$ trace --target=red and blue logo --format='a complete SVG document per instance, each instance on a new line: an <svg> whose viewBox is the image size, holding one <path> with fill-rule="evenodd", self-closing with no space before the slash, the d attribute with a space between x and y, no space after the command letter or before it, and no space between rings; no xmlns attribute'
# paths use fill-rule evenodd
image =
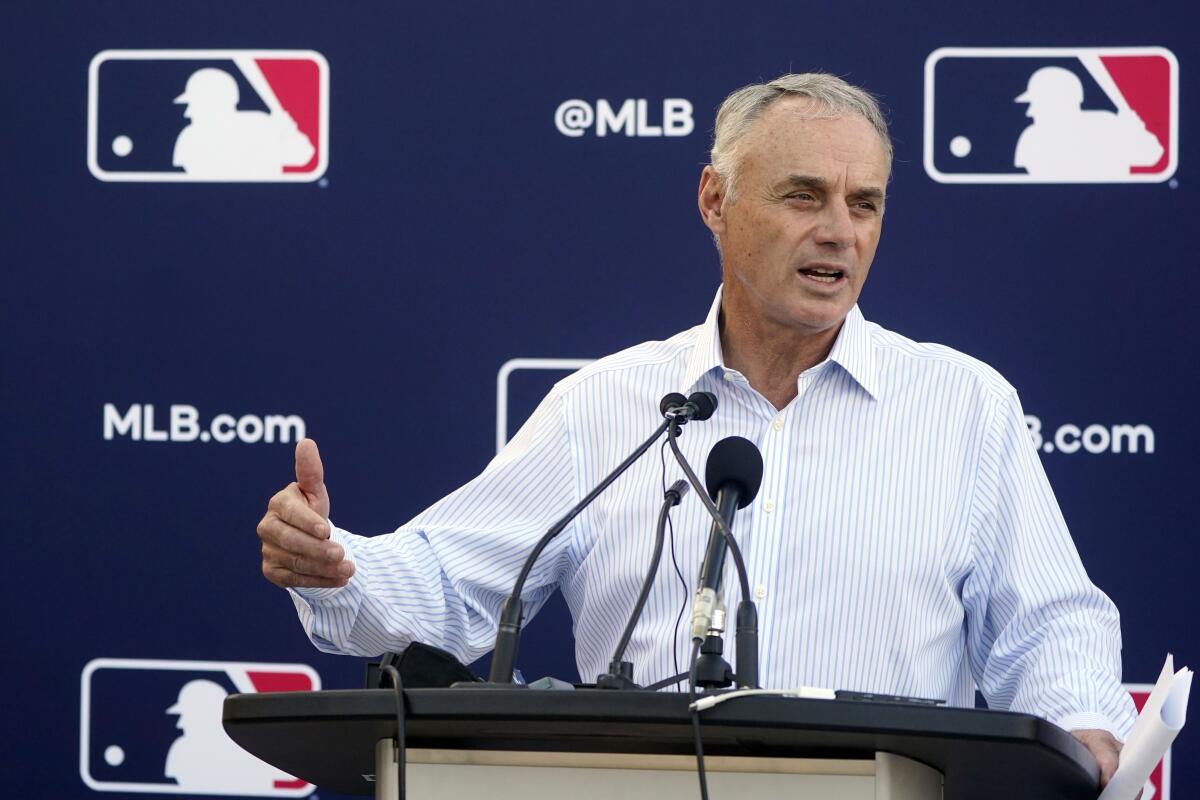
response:
<svg viewBox="0 0 1200 800"><path fill-rule="evenodd" d="M1171 751L1169 747L1162 760L1156 765L1143 789L1140 800L1170 800L1171 766ZM1154 689L1154 684L1125 684L1125 688L1129 691L1139 714Z"/></svg>
<svg viewBox="0 0 1200 800"><path fill-rule="evenodd" d="M95 791L144 793L273 797L303 797L313 793L315 786L277 770L238 746L225 732L222 725L223 701L228 694L280 691L312 691L321 688L318 674L307 665L99 658L87 663L81 675L80 746L80 774L84 783Z"/></svg>
<svg viewBox="0 0 1200 800"><path fill-rule="evenodd" d="M1174 175L1178 161L1179 123L1178 61L1170 51L1160 47L1135 48L941 48L928 55L925 66L924 165L930 177L942 183L1121 183L1166 181Z"/></svg>
<svg viewBox="0 0 1200 800"><path fill-rule="evenodd" d="M329 68L323 56L315 51L265 50L105 50L93 57L89 70L87 163L92 175L102 181L149 182L307 182L319 179L326 172L329 141Z"/></svg>

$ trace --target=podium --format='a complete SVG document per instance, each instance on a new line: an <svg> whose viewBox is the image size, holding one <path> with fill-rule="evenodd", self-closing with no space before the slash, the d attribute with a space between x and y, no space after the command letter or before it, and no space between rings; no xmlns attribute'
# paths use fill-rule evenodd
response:
<svg viewBox="0 0 1200 800"><path fill-rule="evenodd" d="M1016 713L890 703L749 696L730 700L700 714L709 789L715 798L804 797L888 800L1013 800L1093 800L1097 794L1098 768L1090 753L1067 732L1040 718ZM469 688L406 690L408 793L415 800L446 797L534 798L569 795L574 800L649 797L659 800L698 796L692 724L685 694L630 691ZM397 728L392 690L366 689L231 695L224 704L224 729L237 744L279 769L331 792L395 797L393 741Z"/></svg>

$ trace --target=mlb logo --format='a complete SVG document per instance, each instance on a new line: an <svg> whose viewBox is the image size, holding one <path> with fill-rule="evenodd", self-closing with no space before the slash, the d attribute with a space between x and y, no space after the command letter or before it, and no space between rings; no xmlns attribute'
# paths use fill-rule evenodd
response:
<svg viewBox="0 0 1200 800"><path fill-rule="evenodd" d="M941 48L929 54L925 66L924 168L931 178L941 183L1147 183L1167 181L1175 172L1178 158L1179 121L1178 63L1173 53L1161 47L1137 48Z"/></svg>
<svg viewBox="0 0 1200 800"><path fill-rule="evenodd" d="M502 365L497 375L496 428L496 453L500 452L512 436L531 415L539 403L551 390L555 383L590 363L594 359L522 358L514 358Z"/></svg>
<svg viewBox="0 0 1200 800"><path fill-rule="evenodd" d="M228 694L279 691L310 691L320 689L319 675L307 665L99 658L87 663L81 675L80 776L93 791L269 797L305 797L317 787L277 770L239 747L222 728L223 701Z"/></svg>
<svg viewBox="0 0 1200 800"><path fill-rule="evenodd" d="M87 161L92 175L102 181L145 182L312 182L325 174L328 157L329 68L323 55L311 50L105 50L92 58L89 70Z"/></svg>

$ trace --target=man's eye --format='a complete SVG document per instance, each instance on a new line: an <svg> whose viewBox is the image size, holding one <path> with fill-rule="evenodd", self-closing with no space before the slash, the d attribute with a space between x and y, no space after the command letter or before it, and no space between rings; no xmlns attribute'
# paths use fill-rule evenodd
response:
<svg viewBox="0 0 1200 800"><path fill-rule="evenodd" d="M867 201L861 201L855 205L861 209L867 211L872 211L872 212L876 210L876 206L874 203Z"/></svg>
<svg viewBox="0 0 1200 800"><path fill-rule="evenodd" d="M786 196L788 199L792 199L806 201L810 201L815 199L811 193L805 192L799 192L795 193L792 193Z"/></svg>

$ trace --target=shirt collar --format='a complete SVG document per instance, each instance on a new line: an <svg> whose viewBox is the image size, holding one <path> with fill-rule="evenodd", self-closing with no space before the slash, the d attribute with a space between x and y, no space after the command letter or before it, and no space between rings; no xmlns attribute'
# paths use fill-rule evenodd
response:
<svg viewBox="0 0 1200 800"><path fill-rule="evenodd" d="M865 318L856 303L850 310L829 355L829 360L839 364L874 400L879 398L879 376L873 340Z"/></svg>
<svg viewBox="0 0 1200 800"><path fill-rule="evenodd" d="M703 376L714 369L723 369L724 363L719 332L719 318L723 287L719 286L705 322L699 327L697 336L683 376L684 392L690 394Z"/></svg>
<svg viewBox="0 0 1200 800"><path fill-rule="evenodd" d="M856 304L849 312L827 359L839 365L873 398L878 399L879 377L873 344L867 322ZM694 347L689 357L682 382L688 393L694 390L698 381L709 372L716 369L724 370L725 364L721 347L719 321L723 288L719 287L705 322L699 328Z"/></svg>

